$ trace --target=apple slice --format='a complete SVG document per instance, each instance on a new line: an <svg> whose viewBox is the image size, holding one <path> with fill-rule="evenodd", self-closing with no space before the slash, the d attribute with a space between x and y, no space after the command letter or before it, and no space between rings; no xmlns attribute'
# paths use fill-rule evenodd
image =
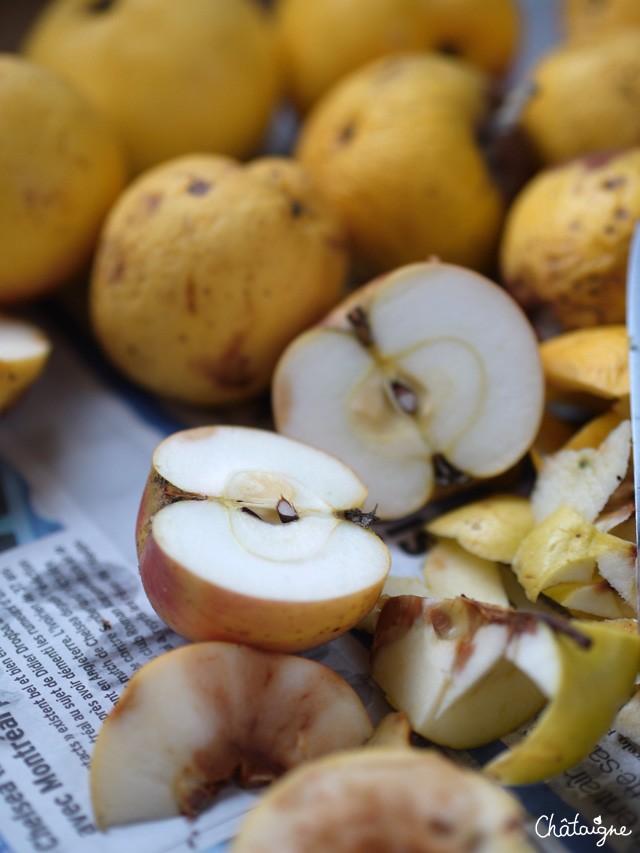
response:
<svg viewBox="0 0 640 853"><path fill-rule="evenodd" d="M531 496L531 506L536 521L541 522L562 506L572 507L591 523L596 519L627 474L630 459L631 439L630 420L624 420L617 425L597 447L568 448L560 450L546 458L537 476Z"/></svg>
<svg viewBox="0 0 640 853"><path fill-rule="evenodd" d="M427 532L440 537L449 537L456 540L463 548L483 559L506 563L510 563L521 541L535 524L529 500L521 496L506 494L497 494L482 499L464 504L436 517L426 525Z"/></svg>
<svg viewBox="0 0 640 853"><path fill-rule="evenodd" d="M428 597L442 599L453 598L463 595L467 598L508 607L509 601L502 580L502 576L498 565L495 561L482 558L464 549L457 541L445 539L436 542L428 549L423 565L423 575Z"/></svg>
<svg viewBox="0 0 640 853"><path fill-rule="evenodd" d="M491 761L485 768L486 772L504 785L522 785L542 781L568 769L587 756L614 721L615 716L631 695L640 663L640 635L618 629L603 622L576 621L572 623L574 631L554 631L559 674L547 705L533 727L520 742ZM533 669L531 660L523 653L514 659L517 665Z"/></svg>
<svg viewBox="0 0 640 853"><path fill-rule="evenodd" d="M90 767L90 790L97 823L101 828L180 815L194 816L209 806L220 788L236 780L242 786L263 785L300 763L332 751L363 745L374 731L365 707L349 684L331 669L315 661L296 656L262 651L239 645L213 642L190 644L161 655L138 670L127 685L119 701L100 729Z"/></svg>
<svg viewBox="0 0 640 853"><path fill-rule="evenodd" d="M595 617L609 619L631 618L634 614L634 610L620 595L605 578L596 572L592 579L587 583L570 582L562 583L544 589L544 595L561 605L573 615L579 617Z"/></svg>
<svg viewBox="0 0 640 853"><path fill-rule="evenodd" d="M11 408L33 384L42 372L50 356L52 347L50 339L43 331L33 324L13 317L3 316L0 320L0 413Z"/></svg>
<svg viewBox="0 0 640 853"><path fill-rule="evenodd" d="M359 508L366 497L366 487L346 465L317 449L269 431L244 427L211 426L184 430L167 437L154 451L152 467L141 501L137 525L140 572L145 591L156 612L172 629L189 640L228 640L281 651L302 651L334 638L354 626L376 603L390 567L390 554L384 542L368 528L373 516Z"/></svg>
<svg viewBox="0 0 640 853"><path fill-rule="evenodd" d="M310 853L380 851L406 851L438 853L458 851L490 851L494 853L524 853L535 849L526 841L524 810L515 797L478 771L462 767L432 749L382 747L377 749L350 750L321 758L295 769L273 785L243 821L230 853Z"/></svg>
<svg viewBox="0 0 640 853"><path fill-rule="evenodd" d="M614 575L620 560L631 565L635 560L635 544L600 530L569 506L561 506L527 534L514 557L512 568L530 600L534 601L548 588L567 583L591 584L601 563Z"/></svg>
<svg viewBox="0 0 640 853"><path fill-rule="evenodd" d="M528 674L524 674L508 658L507 649L523 636L535 633L537 646L553 647L551 630L531 614L482 604L463 598L438 601L412 596L399 596L388 600L383 607L377 623L372 646L371 662L373 678L384 691L392 707L406 712L415 731L438 745L465 749L485 744L515 729L543 707L546 696Z"/></svg>
<svg viewBox="0 0 640 853"><path fill-rule="evenodd" d="M543 411L543 377L537 342L532 327L513 299L493 282L465 268L434 261L409 265L373 280L350 295L321 324L297 337L281 356L272 383L273 415L279 432L328 450L353 467L369 488L381 518L390 519L409 514L428 502L436 483L436 468L460 477L488 478L506 471L526 453L535 438Z"/></svg>

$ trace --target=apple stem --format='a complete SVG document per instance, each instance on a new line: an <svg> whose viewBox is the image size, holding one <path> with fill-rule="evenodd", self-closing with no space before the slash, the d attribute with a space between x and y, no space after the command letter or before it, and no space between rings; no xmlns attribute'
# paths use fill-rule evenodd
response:
<svg viewBox="0 0 640 853"><path fill-rule="evenodd" d="M379 520L378 516L376 514L377 504L373 511L369 512L365 512L357 507L345 510L342 514L342 516L345 520L353 522L361 526L366 529L370 528L374 524Z"/></svg>
<svg viewBox="0 0 640 853"><path fill-rule="evenodd" d="M347 316L355 334L357 339L361 345L368 348L373 345L374 340L371 328L368 319L367 314L361 306L356 306Z"/></svg>

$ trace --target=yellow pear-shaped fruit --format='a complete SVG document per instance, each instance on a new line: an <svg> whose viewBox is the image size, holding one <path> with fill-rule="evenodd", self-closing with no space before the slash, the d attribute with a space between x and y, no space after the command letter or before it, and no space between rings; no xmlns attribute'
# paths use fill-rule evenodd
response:
<svg viewBox="0 0 640 853"><path fill-rule="evenodd" d="M491 761L485 768L489 775L506 785L522 785L545 780L571 767L586 756L610 726L617 712L630 697L640 662L640 635L618 630L605 623L575 622L576 636L556 631L557 650L560 662L560 673L557 686L547 705L529 733L515 746Z"/></svg>
<svg viewBox="0 0 640 853"><path fill-rule="evenodd" d="M224 405L249 400L267 389L276 360L291 339L321 317L335 304L341 293L348 263L343 226L301 164L289 158L262 157L245 164L217 155L185 155L149 170L129 185L111 211L100 238L90 286L91 321L96 334L110 360L131 379L154 393L201 405Z"/></svg>
<svg viewBox="0 0 640 853"><path fill-rule="evenodd" d="M487 268L493 259L504 212L503 196L483 156L477 137L477 128L489 106L489 81L486 75L461 60L427 53L403 53L373 62L344 77L316 105L303 124L295 153L345 220L359 266L369 275L434 256L477 269Z"/></svg>
<svg viewBox="0 0 640 853"><path fill-rule="evenodd" d="M514 55L520 31L520 21L515 0L484 0L481 5L475 0L321 0L279 0L275 5L277 28L284 59L284 71L290 92L296 104L304 113L332 86L347 74L376 59L394 52L409 50L440 50L463 57L492 75L501 75L507 70Z"/></svg>
<svg viewBox="0 0 640 853"><path fill-rule="evenodd" d="M540 172L528 181L517 195L506 217L500 245L500 269L505 286L528 311L546 308L565 329L589 326L623 324L625 319L626 265L634 222L640 215L640 146L618 152L580 157ZM640 61L640 32L637 54Z"/></svg>
<svg viewBox="0 0 640 853"><path fill-rule="evenodd" d="M0 304L12 304L34 299L52 291L83 270L93 251L103 219L124 185L126 174L124 155L119 141L106 121L78 91L47 68L14 54L0 54L0 113L2 120L0 145Z"/></svg>
<svg viewBox="0 0 640 853"><path fill-rule="evenodd" d="M640 27L640 4L635 0L601 0L597 3L592 0L565 0L561 5L561 21L564 35L572 39L585 38L598 38L602 33L634 26Z"/></svg>
<svg viewBox="0 0 640 853"><path fill-rule="evenodd" d="M169 0L128 0L124 2L87 2L83 0L53 0L36 18L26 36L24 51L37 62L56 70L89 98L112 123L124 141L134 174L174 156L204 151L244 157L254 154L262 142L280 94L280 70L272 23L266 11L250 0L191 0L187 4Z"/></svg>
<svg viewBox="0 0 640 853"><path fill-rule="evenodd" d="M534 150L540 164L550 164L588 153L609 149L631 147L640 143L640 27L603 33L598 39L562 42L539 58L531 70L531 92L518 121Z"/></svg>

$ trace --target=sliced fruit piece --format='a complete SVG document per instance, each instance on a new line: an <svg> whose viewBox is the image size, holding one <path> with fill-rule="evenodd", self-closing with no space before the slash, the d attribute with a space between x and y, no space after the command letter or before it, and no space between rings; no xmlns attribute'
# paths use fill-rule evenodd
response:
<svg viewBox="0 0 640 853"><path fill-rule="evenodd" d="M423 566L423 574L428 597L439 599L455 598L462 595L475 600L505 606L509 604L498 565L495 561L482 558L466 550L455 541L443 539L431 546L427 552Z"/></svg>
<svg viewBox="0 0 640 853"><path fill-rule="evenodd" d="M185 645L159 657L137 670L99 732L90 767L91 796L97 824L102 828L127 823L183 815L194 816L207 808L220 789L234 780L245 786L265 784L298 764L329 752L362 745L374 731L366 710L352 687L330 668L309 659L252 649L245 646L215 642Z"/></svg>
<svg viewBox="0 0 640 853"><path fill-rule="evenodd" d="M616 716L613 723L613 727L619 735L629 739L640 747L640 686L636 686L635 690L630 698L622 707Z"/></svg>
<svg viewBox="0 0 640 853"><path fill-rule="evenodd" d="M51 341L44 331L30 322L3 315L0 319L0 412L10 409L33 384L42 372L50 356L52 348Z"/></svg>
<svg viewBox="0 0 640 853"><path fill-rule="evenodd" d="M630 697L640 662L640 635L619 630L604 623L579 621L572 623L576 633L554 631L556 650L560 671L554 691L549 694L549 702L531 730L519 743L490 762L485 768L487 773L504 785L522 785L545 780L573 766L587 755L611 725L617 712ZM524 665L528 662L521 655L515 662Z"/></svg>
<svg viewBox="0 0 640 853"><path fill-rule="evenodd" d="M571 507L562 506L531 531L522 542L513 560L512 568L531 601L535 601L540 594L549 588L568 582L588 584L592 582L603 555L617 555L620 560L634 557L634 545L617 537L599 530Z"/></svg>
<svg viewBox="0 0 640 853"><path fill-rule="evenodd" d="M625 324L611 324L567 331L546 339L539 345L542 363L550 397L556 399L574 400L577 395L612 401L629 395L628 351L628 336Z"/></svg>
<svg viewBox="0 0 640 853"><path fill-rule="evenodd" d="M517 799L477 771L461 767L434 750L411 748L382 748L373 750L352 750L319 759L295 770L273 785L245 820L231 848L232 853L283 853L339 851L343 853L384 850L444 853L448 851L485 850L494 853L523 853L534 848L527 843L524 827L525 814Z"/></svg>
<svg viewBox="0 0 640 853"><path fill-rule="evenodd" d="M436 484L435 463L444 461L449 472L477 478L489 478L507 470L527 452L537 432L543 409L543 383L537 341L529 322L513 300L494 283L470 270L434 261L401 267L357 290L318 326L302 334L286 349L278 364L273 383L273 412L278 431L328 450L352 466L369 488L381 518L401 517L418 509L429 500Z"/></svg>
<svg viewBox="0 0 640 853"><path fill-rule="evenodd" d="M388 598L403 595L413 595L425 597L429 597L430 593L422 577L388 575L379 598L375 605L369 612L355 627L359 630L373 634L380 611Z"/></svg>
<svg viewBox="0 0 640 853"><path fill-rule="evenodd" d="M531 506L536 521L541 522L562 506L573 507L586 521L593 522L625 477L629 468L631 441L630 421L626 420L615 427L597 448L588 447L579 449L563 449L547 457L538 474L531 496Z"/></svg>
<svg viewBox="0 0 640 853"><path fill-rule="evenodd" d="M507 649L522 635L535 634L536 642L545 649L544 657L554 663L552 631L532 614L482 604L461 598L437 601L411 596L400 596L386 601L378 620L372 647L372 674L394 708L407 712L415 732L440 745L465 749L485 744L514 730L543 707L546 697L529 675L522 672L507 658Z"/></svg>
<svg viewBox="0 0 640 853"><path fill-rule="evenodd" d="M535 524L529 500L518 495L500 494L464 504L435 518L426 525L426 531L440 537L452 537L466 550L486 560L493 560L507 563L511 562L519 544Z"/></svg>
<svg viewBox="0 0 640 853"><path fill-rule="evenodd" d="M625 601L609 582L597 574L589 583L564 583L545 588L544 594L566 608L572 615L580 617L596 617L608 619L627 618L633 616L634 610Z"/></svg>
<svg viewBox="0 0 640 853"><path fill-rule="evenodd" d="M608 411L591 419L579 429L567 440L562 449L569 449L578 450L586 448L594 448L599 446L608 436L625 418L621 417L619 413L612 411Z"/></svg>
<svg viewBox="0 0 640 853"><path fill-rule="evenodd" d="M368 527L373 517L360 508L366 497L366 487L346 465L321 451L272 432L253 428L212 426L180 431L162 441L153 454L152 468L141 501L137 526L140 572L147 596L160 617L175 631L190 640L227 640L282 651L300 651L330 640L354 626L376 604L391 564L388 548Z"/></svg>

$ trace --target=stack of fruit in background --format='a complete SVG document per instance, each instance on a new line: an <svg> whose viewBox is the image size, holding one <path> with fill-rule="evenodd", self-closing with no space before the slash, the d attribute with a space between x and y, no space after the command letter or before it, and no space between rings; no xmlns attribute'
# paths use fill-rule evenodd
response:
<svg viewBox="0 0 640 853"><path fill-rule="evenodd" d="M355 590L367 604L337 619L336 635L355 626L374 632L372 674L415 731L436 743L467 748L504 735L548 706L527 740L489 768L499 781L516 784L544 779L579 760L602 735L623 703L626 729L637 737L640 702L633 692L640 656L637 634L624 291L629 243L640 208L640 9L634 1L558 0L559 41L515 84L510 74L524 36L522 11L516 0L245 0L51 0L31 24L18 51L0 56L0 304L17 311L79 283L89 332L123 377L153 395L206 409L224 421L225 407L269 397L275 431L333 453L352 468L385 521L407 517L447 493L462 505L431 520L426 530L435 540L417 586L381 573ZM163 450L169 463L147 486L139 520L141 568L151 602L175 629L192 641L244 640L248 626L170 615L155 597L164 563L207 588L206 569L192 567L189 548L176 558L163 532L163 514L178 504L187 516L202 496L242 516L243 529L266 522L254 481L237 480L233 499L209 483L182 475L205 464L180 461L178 441ZM252 645L291 653L327 640L327 624L309 639L251 636ZM302 507L281 494L267 524L301 526ZM446 702L414 689L440 670L451 676ZM270 472L268 499L292 476L284 464ZM603 702L591 714L580 704L596 689ZM269 438L233 438L266 450ZM524 496L520 476L528 464L534 472ZM121 821L96 802L104 824ZM109 775L94 790L118 789ZM354 523L376 524L363 508ZM481 499L469 487L485 482Z"/></svg>

